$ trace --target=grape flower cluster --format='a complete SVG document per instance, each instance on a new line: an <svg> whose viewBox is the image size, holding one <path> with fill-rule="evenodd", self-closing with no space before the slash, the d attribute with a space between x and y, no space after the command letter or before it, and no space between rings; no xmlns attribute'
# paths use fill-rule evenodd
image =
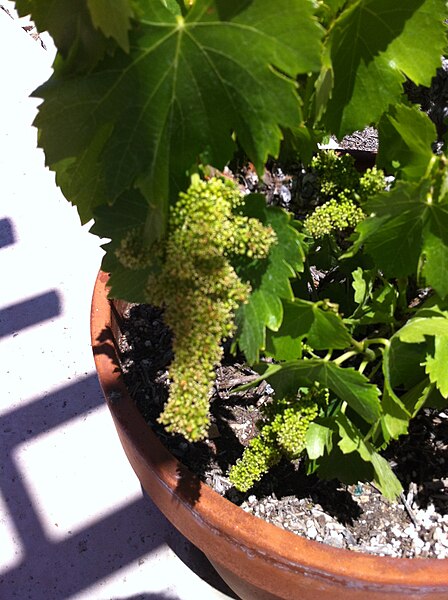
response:
<svg viewBox="0 0 448 600"><path fill-rule="evenodd" d="M355 169L353 159L349 154L339 155L332 150L321 152L312 158L311 166L319 179L319 196L326 201L317 207L306 218L304 222L304 229L312 238L317 239L344 231L353 229L366 217L361 205L366 199L385 189L386 183L384 172L375 166L368 170L362 175Z"/></svg>
<svg viewBox="0 0 448 600"><path fill-rule="evenodd" d="M265 417L265 423L262 427L258 436L252 439L241 457L229 471L229 479L239 491L246 492L273 466L278 463L283 456L291 460L299 458L305 449L307 431L311 422L318 416L321 404L328 400L328 389L312 387L306 392L301 391L295 397L276 400L268 407Z"/></svg>
<svg viewBox="0 0 448 600"><path fill-rule="evenodd" d="M232 265L232 257L245 256L252 259L265 259L276 240L274 229L264 226L258 219L242 215L244 198L234 183L228 180L215 178L205 181L195 176L188 191L180 194L179 200L171 209L162 265L160 271L149 276L146 288L147 302L164 307L164 319L172 331L174 358L169 368L170 388L169 398L159 419L168 431L180 433L192 442L206 437L209 421L209 399L215 378L214 371L222 356L222 340L234 334L234 314L241 303L247 302L251 291L250 284L240 279Z"/></svg>

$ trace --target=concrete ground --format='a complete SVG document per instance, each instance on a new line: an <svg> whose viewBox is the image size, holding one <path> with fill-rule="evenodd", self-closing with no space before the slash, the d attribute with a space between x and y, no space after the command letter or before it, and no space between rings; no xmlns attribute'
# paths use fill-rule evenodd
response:
<svg viewBox="0 0 448 600"><path fill-rule="evenodd" d="M91 293L102 255L98 240L80 225L76 212L65 200L54 183L54 177L44 166L44 154L36 148L36 132L31 125L39 101L27 98L30 92L50 75L54 49L50 39L43 35L46 50L21 28L23 23L0 10L1 89L0 94L0 540L0 600L215 600L234 597L198 550L173 529L149 499L143 497L138 482L121 449L97 381L89 342L89 314ZM13 3L4 1L0 5L13 12Z"/></svg>

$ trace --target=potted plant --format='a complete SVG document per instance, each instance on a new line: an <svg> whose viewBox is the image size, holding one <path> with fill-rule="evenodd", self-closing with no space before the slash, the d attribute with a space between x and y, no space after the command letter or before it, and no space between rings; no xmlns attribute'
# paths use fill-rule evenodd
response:
<svg viewBox="0 0 448 600"><path fill-rule="evenodd" d="M423 407L445 408L448 397L446 362L448 333L448 198L446 156L432 151L437 131L427 115L409 102L402 89L405 82L429 86L446 48L445 3L441 0L410 0L403 6L380 0L145 0L59 2L56 7L40 0L16 0L19 15L30 13L39 31L48 30L58 47L53 76L34 93L43 100L35 123L46 159L67 199L76 205L83 224L94 218L93 233L109 239L94 298L92 334L100 378L126 452L144 487L179 528L203 550L242 598L370 598L448 597L448 577L444 560L390 559L350 553L299 538L250 516L194 479L159 443L131 403L119 371L117 348L108 330L117 334L122 303L109 304L104 293L121 301L161 305L174 336L169 399L159 419L167 431L180 433L193 442L206 438L209 424L209 395L225 338L276 391L259 431L229 475L236 488L246 490L283 456L306 463L310 473L347 482L373 481L386 498L395 498L403 488L382 453L390 443L407 434L410 422ZM261 175L269 158L293 159L311 167L320 182L317 202L304 202L296 218L279 207L268 205L260 194L242 194L236 182L220 174L238 150ZM333 134L338 138L368 125L377 127L379 138L377 166L358 176L346 158L318 153L318 144ZM197 482L199 498L193 501L184 481Z"/></svg>

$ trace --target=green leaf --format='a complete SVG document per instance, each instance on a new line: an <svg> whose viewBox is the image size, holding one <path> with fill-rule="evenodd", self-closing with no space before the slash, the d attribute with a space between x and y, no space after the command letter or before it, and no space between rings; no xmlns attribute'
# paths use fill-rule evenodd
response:
<svg viewBox="0 0 448 600"><path fill-rule="evenodd" d="M379 489L386 498L393 500L397 499L403 491L403 488L400 482L392 470L387 460L378 453L371 450L369 459L373 466L375 475L374 480Z"/></svg>
<svg viewBox="0 0 448 600"><path fill-rule="evenodd" d="M448 372L447 368L448 350L448 312L435 309L424 309L417 312L415 317L411 319L399 330L394 335L392 340L398 338L402 343L416 345L426 343L426 356L423 362L426 374L429 375L430 382L435 384L444 398L448 398Z"/></svg>
<svg viewBox="0 0 448 600"><path fill-rule="evenodd" d="M384 115L380 122L379 129L379 149L377 163L387 172L395 172L394 164L398 162L400 166L398 172L407 178L418 180L425 175L429 163L433 157L432 144L438 138L435 127L428 115L414 106L397 105L390 113Z"/></svg>
<svg viewBox="0 0 448 600"><path fill-rule="evenodd" d="M239 276L244 280L249 281L252 287L252 292L248 302L240 307L236 316L236 322L238 327L237 336L239 346L244 353L248 361L252 363L258 360L259 350L266 348L266 327L272 330L279 330L283 317L283 308L282 299L292 300L294 296L291 287L290 280L295 274L303 269L304 253L303 237L292 225L291 216L281 209L274 207L268 207L263 196L254 194L246 198L245 215L258 218L264 225L270 225L274 230L277 236L277 242L271 249L267 260L250 265L241 264L236 266Z"/></svg>
<svg viewBox="0 0 448 600"><path fill-rule="evenodd" d="M172 13L177 15L181 15L180 2L182 2L182 0L161 0L161 1L165 7L169 9Z"/></svg>
<svg viewBox="0 0 448 600"><path fill-rule="evenodd" d="M408 390L400 399L402 403L413 419L422 407L429 404L433 399L437 402L440 395L434 386L429 382L429 378L427 376L411 389Z"/></svg>
<svg viewBox="0 0 448 600"><path fill-rule="evenodd" d="M330 453L332 449L333 430L327 426L314 421L309 424L306 435L306 448L308 456L312 461L324 455L326 451Z"/></svg>
<svg viewBox="0 0 448 600"><path fill-rule="evenodd" d="M372 463L364 461L356 451L348 455L344 455L336 443L331 452L316 460L313 471L317 471L319 478L326 480L333 480L336 478L349 485L358 483L361 481L372 481L374 474Z"/></svg>
<svg viewBox="0 0 448 600"><path fill-rule="evenodd" d="M434 211L434 217L429 224L428 228L424 232L424 241L423 254L425 259L423 264L422 273L425 279L438 293L443 298L448 297L448 231L447 227L448 223L448 209L446 205L443 210Z"/></svg>
<svg viewBox="0 0 448 600"><path fill-rule="evenodd" d="M56 184L62 188L66 196L77 208L82 224L86 223L93 218L95 207L108 203L104 174L98 171L98 161L104 145L110 134L111 128L106 125L98 129L98 130L89 147L76 160L72 158L65 159L53 167L56 172Z"/></svg>
<svg viewBox="0 0 448 600"><path fill-rule="evenodd" d="M427 337L436 336L434 337L442 336L444 337L448 335L448 313L443 313L439 316L428 317L424 316L420 316L418 312L415 317L411 319L400 329L393 336L399 338L402 342L414 344L425 342Z"/></svg>
<svg viewBox="0 0 448 600"><path fill-rule="evenodd" d="M339 137L372 123L376 123L389 106L399 101L405 76L418 84L429 85L432 76L440 65L440 57L443 53L446 43L443 21L446 15L444 0L408 0L404 2L392 2L388 0L358 0L342 13L330 32L328 43L333 64L334 82L332 96L328 103L325 116L326 126Z"/></svg>
<svg viewBox="0 0 448 600"><path fill-rule="evenodd" d="M383 366L388 368L387 374L382 370L390 383L391 389L399 387L406 389L411 388L423 379L425 375L422 363L424 362L427 349L425 344L408 344L403 342L397 337L392 337L390 347L385 349L383 359Z"/></svg>
<svg viewBox="0 0 448 600"><path fill-rule="evenodd" d="M35 94L44 99L36 121L40 134L39 141L46 153L47 164L54 165L63 159L85 155L99 127L110 125L112 130L98 160L97 175L105 174L106 190L111 202L126 189L138 185L150 202L163 205L173 193L168 191L172 181L182 178L202 153L207 152L213 166L223 167L232 155L235 147L233 133L259 170L269 155L278 155L283 128L293 128L300 120L300 104L296 89L296 75L319 69L321 29L312 14L313 4L307 0L277 0L255 0L231 7L225 0L197 0L184 18L173 14L160 1L140 2L139 22L130 33L130 54L117 52L86 73L58 71Z"/></svg>
<svg viewBox="0 0 448 600"><path fill-rule="evenodd" d="M110 290L108 296L109 298L122 299L128 302L139 303L144 303L147 298L145 291L145 287L150 273L150 269L134 270L130 270L119 264L117 264L110 276L108 283Z"/></svg>
<svg viewBox="0 0 448 600"><path fill-rule="evenodd" d="M296 298L293 302L283 301L284 315L282 324L277 332L268 332L267 349L278 360L291 360L300 356L301 348L301 340L305 338L310 345L316 350L331 349L344 349L352 344L352 339L340 316L329 310L324 310L322 302L311 302Z"/></svg>
<svg viewBox="0 0 448 600"><path fill-rule="evenodd" d="M435 336L435 342L434 356L428 356L426 360L425 369L431 382L436 384L442 396L446 399L448 398L448 335Z"/></svg>
<svg viewBox="0 0 448 600"><path fill-rule="evenodd" d="M73 68L77 70L84 68L90 68L98 62L104 55L110 45L102 33L96 29L93 24L86 0L51 0L16 0L15 6L20 16L30 15L37 28L40 32L47 31L52 37L58 50L66 60L71 55Z"/></svg>
<svg viewBox="0 0 448 600"><path fill-rule="evenodd" d="M355 292L354 299L358 306L353 314L347 321L356 324L391 323L395 321L394 316L398 297L398 293L392 284L386 281L381 281L376 270L363 270L360 266L352 273L353 277L352 286Z"/></svg>
<svg viewBox="0 0 448 600"><path fill-rule="evenodd" d="M338 444L341 450L345 454L349 454L353 452L357 452L365 462L369 462L373 465L374 471L374 480L378 487L386 498L395 499L402 491L402 486L386 460L377 453L369 442L364 441L363 437L355 425L343 414L339 413L335 420L338 426L341 439Z"/></svg>
<svg viewBox="0 0 448 600"><path fill-rule="evenodd" d="M344 368L337 365L332 362L321 359L303 359L270 366L265 368L258 366L257 370L262 372L261 380L269 378L270 383L280 398L296 393L300 386L308 386L317 382L324 387L328 388L344 401L368 423L375 423L381 415L381 406L379 400L379 389L368 380L365 376L351 368Z"/></svg>
<svg viewBox="0 0 448 600"><path fill-rule="evenodd" d="M399 436L407 434L409 423L411 416L402 400L393 393L392 394L389 386L385 386L381 403L384 414L381 419L382 428L384 437L387 442L391 439L398 439Z"/></svg>
<svg viewBox="0 0 448 600"><path fill-rule="evenodd" d="M419 183L401 182L389 192L382 193L367 201L363 206L366 213L372 215L357 226L358 238L347 256L353 255L362 245L368 254L373 257L378 268L388 277L404 277L417 273L420 260L424 260L423 273L427 283L443 298L448 295L448 278L444 269L448 262L448 203L446 198L441 199L433 196L432 179L425 180Z"/></svg>
<svg viewBox="0 0 448 600"><path fill-rule="evenodd" d="M112 205L105 205L97 207L94 214L95 222L90 230L91 233L100 237L112 238L116 241L120 241L129 230L142 225L145 221L148 209L148 205L145 198L136 190L124 194Z"/></svg>
<svg viewBox="0 0 448 600"><path fill-rule="evenodd" d="M105 205L95 208L95 222L89 232L103 238L112 238L112 241L102 246L105 252L102 262L102 269L111 274L108 283L110 290L109 297L123 299L129 302L146 302L145 288L151 268L132 270L123 266L116 257L115 252L121 241L129 231L145 223L149 208L144 198L138 191L134 190L121 196L113 205Z"/></svg>
<svg viewBox="0 0 448 600"><path fill-rule="evenodd" d="M110 0L87 0L87 4L89 9L94 26L102 31L105 36L114 38L122 49L128 53L129 47L128 32L130 28L130 19L133 14L130 0L114 0L111 3Z"/></svg>

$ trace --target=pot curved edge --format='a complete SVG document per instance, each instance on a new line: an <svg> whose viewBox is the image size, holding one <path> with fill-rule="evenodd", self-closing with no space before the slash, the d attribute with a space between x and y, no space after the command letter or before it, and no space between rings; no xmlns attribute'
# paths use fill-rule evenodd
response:
<svg viewBox="0 0 448 600"><path fill-rule="evenodd" d="M120 301L113 303L107 298L107 274L100 271L94 287L91 314L91 340L98 377L122 445L130 463L145 490L159 508L177 529L204 553L230 587L244 600L315 600L323 598L334 600L406 600L411 599L448 600L448 559L405 559L374 556L331 547L321 543L308 540L279 528L245 512L212 490L173 457L147 425L130 397L123 380L116 341L120 313L127 304Z"/></svg>

